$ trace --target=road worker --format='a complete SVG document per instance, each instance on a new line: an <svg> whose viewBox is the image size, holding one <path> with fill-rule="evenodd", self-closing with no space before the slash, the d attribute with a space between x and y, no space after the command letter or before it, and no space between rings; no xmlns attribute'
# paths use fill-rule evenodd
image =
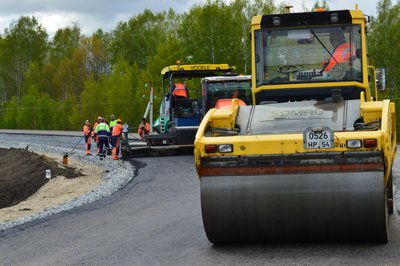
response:
<svg viewBox="0 0 400 266"><path fill-rule="evenodd" d="M333 50L332 55L330 59L326 60L325 64L323 67L323 72L328 73L335 65L349 61L351 56L351 48L349 43L347 42L345 37L343 31L337 29L335 30L330 32L329 35L329 39L333 48Z"/></svg>
<svg viewBox="0 0 400 266"><path fill-rule="evenodd" d="M232 104L232 100L228 98L221 98L223 99L218 99L216 103L214 108L219 109L226 108L230 108ZM238 100L239 106L246 106L246 104L241 98L241 94L239 90L237 89L233 91L232 96L231 98L233 99L237 98Z"/></svg>
<svg viewBox="0 0 400 266"><path fill-rule="evenodd" d="M110 121L109 125L110 127L110 131L112 132L113 127L116 123L117 125L117 119L116 119L114 114L113 114L109 117L111 118Z"/></svg>
<svg viewBox="0 0 400 266"><path fill-rule="evenodd" d="M232 93L232 98L239 98L240 94L239 90L234 90L233 95Z"/></svg>
<svg viewBox="0 0 400 266"><path fill-rule="evenodd" d="M98 141L99 147L99 152L100 160L102 160L105 156L104 149L108 142L109 126L105 123L105 119L101 117L100 122L96 127L95 131L97 134Z"/></svg>
<svg viewBox="0 0 400 266"><path fill-rule="evenodd" d="M111 141L112 147L112 159L117 161L120 148L120 144L122 131L123 128L120 119L116 119L117 123L113 126L112 137Z"/></svg>
<svg viewBox="0 0 400 266"><path fill-rule="evenodd" d="M86 155L92 155L90 149L91 151L91 136L92 128L90 126L90 121L88 120L86 120L84 125L83 127L83 131L85 139L86 147Z"/></svg>
<svg viewBox="0 0 400 266"><path fill-rule="evenodd" d="M150 126L149 123L146 122L146 118L142 118L142 120L140 124L138 129L138 133L142 141L146 140L144 139L144 135L145 135L149 134L150 130Z"/></svg>
<svg viewBox="0 0 400 266"><path fill-rule="evenodd" d="M97 149L97 156L101 155L100 154L100 150L99 145L98 136L96 132L96 128L99 123L100 123L100 119L103 117L99 116L98 115L97 121L94 123L92 131L92 137L96 143Z"/></svg>
<svg viewBox="0 0 400 266"><path fill-rule="evenodd" d="M110 120L109 125L110 129L109 142L111 145L112 147L112 134L114 125L117 123L117 119L116 119L114 114L113 113L110 117ZM110 145L107 145L107 148L111 150ZM108 154L112 154L110 153L112 152L108 153Z"/></svg>

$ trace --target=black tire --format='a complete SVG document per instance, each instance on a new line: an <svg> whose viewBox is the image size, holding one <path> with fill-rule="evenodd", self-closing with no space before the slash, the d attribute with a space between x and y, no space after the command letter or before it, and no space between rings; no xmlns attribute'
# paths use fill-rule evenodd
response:
<svg viewBox="0 0 400 266"><path fill-rule="evenodd" d="M394 210L393 191L393 185L392 170L391 170L387 184L386 190L387 192L387 204L388 212L389 214L393 214Z"/></svg>
<svg viewBox="0 0 400 266"><path fill-rule="evenodd" d="M386 188L385 193L385 223L384 232L380 238L379 236L378 242L385 243L387 243L389 240L388 228L389 224L389 213L388 196L388 192Z"/></svg>

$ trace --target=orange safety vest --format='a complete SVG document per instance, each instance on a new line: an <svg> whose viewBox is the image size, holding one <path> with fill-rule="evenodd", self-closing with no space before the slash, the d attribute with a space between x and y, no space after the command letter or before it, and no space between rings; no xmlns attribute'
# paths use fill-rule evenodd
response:
<svg viewBox="0 0 400 266"><path fill-rule="evenodd" d="M122 125L117 123L117 125L116 123L113 127L112 134L112 136L117 136L121 135L122 131Z"/></svg>
<svg viewBox="0 0 400 266"><path fill-rule="evenodd" d="M95 137L97 134L96 135L95 130L98 124L98 122L95 122L93 126L92 137Z"/></svg>
<svg viewBox="0 0 400 266"><path fill-rule="evenodd" d="M181 96L187 98L187 92L184 84L180 83L175 83L175 88L173 92L173 96Z"/></svg>
<svg viewBox="0 0 400 266"><path fill-rule="evenodd" d="M91 130L89 126L85 125L84 124L83 131L84 135L86 136L90 136L91 132Z"/></svg>
<svg viewBox="0 0 400 266"><path fill-rule="evenodd" d="M332 67L339 63L343 63L344 62L349 61L351 53L350 55L350 52L351 48L349 43L345 42L347 43L343 43L336 48L332 54L333 56L330 60L328 64L324 70L324 72L326 72L330 71ZM336 58L336 62L335 60Z"/></svg>
<svg viewBox="0 0 400 266"><path fill-rule="evenodd" d="M150 131L150 124L146 122L144 132L143 131L139 126L138 133L141 135L144 133L148 134Z"/></svg>

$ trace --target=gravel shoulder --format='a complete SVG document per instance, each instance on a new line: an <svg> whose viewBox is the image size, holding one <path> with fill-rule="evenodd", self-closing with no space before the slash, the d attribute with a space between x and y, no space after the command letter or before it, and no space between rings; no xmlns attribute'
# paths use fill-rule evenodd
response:
<svg viewBox="0 0 400 266"><path fill-rule="evenodd" d="M37 219L46 217L59 212L81 206L112 194L126 186L134 178L134 168L132 164L119 160L114 162L109 156L101 162L97 156L86 156L83 151L76 150L68 158L68 165L82 172L83 176L76 178L66 178L62 176L58 176L48 182L38 191L32 196L16 205L6 208L0 209L0 231ZM0 147L5 148L10 148L25 149L29 144L29 150L39 154L43 154L54 159L62 166L62 161L63 155L70 152L70 148L57 147L39 144L25 143L20 142L16 143L4 142L0 142ZM14 158L9 158L10 163Z"/></svg>

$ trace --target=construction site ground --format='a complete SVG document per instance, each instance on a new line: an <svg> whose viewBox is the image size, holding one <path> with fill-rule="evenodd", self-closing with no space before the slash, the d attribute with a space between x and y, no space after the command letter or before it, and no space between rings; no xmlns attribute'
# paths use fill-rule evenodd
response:
<svg viewBox="0 0 400 266"><path fill-rule="evenodd" d="M0 148L0 222L4 222L35 213L77 197L91 190L96 186L100 184L102 179L102 169L96 166L84 164L69 158L67 167L62 164L62 156L49 154L43 155L35 153L25 149L18 149L12 148L8 149ZM51 179L46 178L46 170L50 170L51 175Z"/></svg>
<svg viewBox="0 0 400 266"><path fill-rule="evenodd" d="M258 245L216 246L208 242L203 226L201 213L199 181L193 165L193 155L190 156L174 156L131 158L127 161L135 166L136 172L135 178L119 191L79 208L45 217L36 222L32 221L0 232L0 265L228 265L369 265L399 265L400 257L400 190L395 188L395 213L389 216L389 244L367 243L333 243ZM80 137L20 135L13 134L5 135L0 134L0 139L9 143L28 143L32 145L54 145L58 150L73 149ZM393 170L394 184L399 188L400 162L398 157ZM65 180L67 181L87 180L89 175ZM76 148L83 152L85 147L82 143ZM59 153L55 158L61 162L63 153ZM75 167L70 157L69 166ZM288 212L293 212L293 208L288 208ZM294 213L291 219L297 219ZM103 170L103 177L108 174ZM8 158L11 163L14 158ZM53 156L46 152L46 156ZM29 211L18 211L24 213Z"/></svg>

